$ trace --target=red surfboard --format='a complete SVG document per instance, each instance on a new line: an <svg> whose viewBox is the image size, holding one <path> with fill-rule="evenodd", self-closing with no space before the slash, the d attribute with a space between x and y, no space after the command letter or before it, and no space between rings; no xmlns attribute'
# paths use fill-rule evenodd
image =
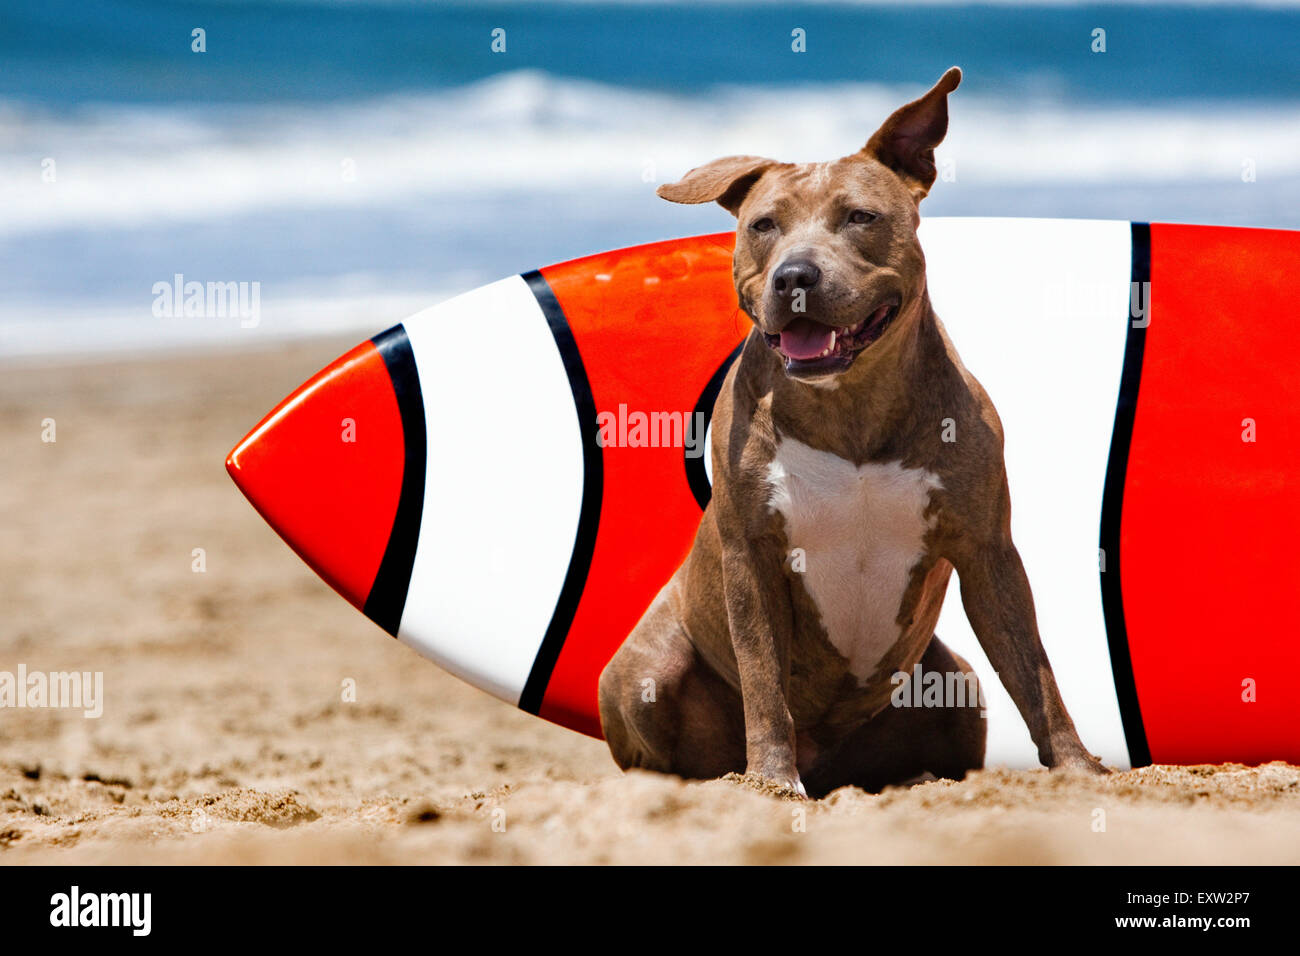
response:
<svg viewBox="0 0 1300 956"><path fill-rule="evenodd" d="M1300 759L1300 700L1288 683L1300 664L1292 589L1300 564L1293 547L1300 519L1289 485L1300 473L1300 414L1294 396L1299 348L1289 322L1300 300L1300 232L1098 221L931 219L921 226L932 299L966 363L990 392L1006 427L1015 534L1035 592L1045 642L1084 742L1114 765ZM731 278L731 233L606 252L493 283L420 313L347 353L290 394L230 452L227 469L257 510L314 571L385 630L478 687L556 723L599 737L595 690L599 673L687 552L709 494L706 426L724 376L751 324L737 306ZM1033 747L999 687L990 701L990 763L1036 765ZM938 632L980 669L982 654L955 601L948 601ZM498 342L490 368L465 363L447 344L477 333Z"/></svg>

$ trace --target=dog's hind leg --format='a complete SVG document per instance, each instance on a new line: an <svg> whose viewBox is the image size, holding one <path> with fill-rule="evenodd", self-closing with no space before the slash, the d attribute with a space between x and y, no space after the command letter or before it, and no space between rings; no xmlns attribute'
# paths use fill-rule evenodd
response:
<svg viewBox="0 0 1300 956"><path fill-rule="evenodd" d="M887 786L906 783L927 774L942 778L962 779L968 771L983 768L988 729L977 677L969 664L934 636L921 659L922 675L936 673L942 676L941 701L937 707L919 694L908 699L919 706L894 707L892 703L824 756L803 777L810 796L822 796L839 786L852 785L875 793Z"/></svg>
<svg viewBox="0 0 1300 956"><path fill-rule="evenodd" d="M602 729L616 762L624 769L635 767L677 774L688 778L707 779L745 770L743 709L739 695L703 663L687 638L668 596L675 583L668 583L600 676L599 700Z"/></svg>

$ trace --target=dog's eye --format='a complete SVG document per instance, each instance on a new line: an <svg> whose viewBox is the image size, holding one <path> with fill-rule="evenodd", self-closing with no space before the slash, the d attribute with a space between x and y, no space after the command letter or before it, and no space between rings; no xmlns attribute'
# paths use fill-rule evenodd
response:
<svg viewBox="0 0 1300 956"><path fill-rule="evenodd" d="M775 228L775 222L769 217L764 217L754 221L750 225L750 229L759 233L765 233L770 231Z"/></svg>
<svg viewBox="0 0 1300 956"><path fill-rule="evenodd" d="M849 222L853 224L866 224L871 222L878 218L877 214L868 210L856 209L851 212L849 216Z"/></svg>

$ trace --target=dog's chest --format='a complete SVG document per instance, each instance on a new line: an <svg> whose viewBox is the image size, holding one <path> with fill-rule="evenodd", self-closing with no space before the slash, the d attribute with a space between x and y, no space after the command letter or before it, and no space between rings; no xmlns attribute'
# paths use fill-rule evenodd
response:
<svg viewBox="0 0 1300 956"><path fill-rule="evenodd" d="M900 462L857 464L785 437L768 467L769 506L783 516L788 544L795 551L790 562L819 612L826 634L860 683L865 683L903 633L897 619L913 570L925 553L924 537L931 524L925 513L933 492L941 488L938 476L928 470L904 467Z"/></svg>

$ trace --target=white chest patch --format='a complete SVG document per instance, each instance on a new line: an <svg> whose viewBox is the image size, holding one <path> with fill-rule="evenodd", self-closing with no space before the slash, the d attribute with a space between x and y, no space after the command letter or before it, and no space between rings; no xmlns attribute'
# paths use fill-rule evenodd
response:
<svg viewBox="0 0 1300 956"><path fill-rule="evenodd" d="M913 568L924 552L923 536L931 525L924 515L932 492L942 487L938 475L924 469L905 468L900 462L859 465L788 438L782 439L768 468L769 506L784 517L789 547L802 549L802 582L818 609L831 644L849 661L849 669L862 683L871 677L885 655L902 634L896 619Z"/></svg>

